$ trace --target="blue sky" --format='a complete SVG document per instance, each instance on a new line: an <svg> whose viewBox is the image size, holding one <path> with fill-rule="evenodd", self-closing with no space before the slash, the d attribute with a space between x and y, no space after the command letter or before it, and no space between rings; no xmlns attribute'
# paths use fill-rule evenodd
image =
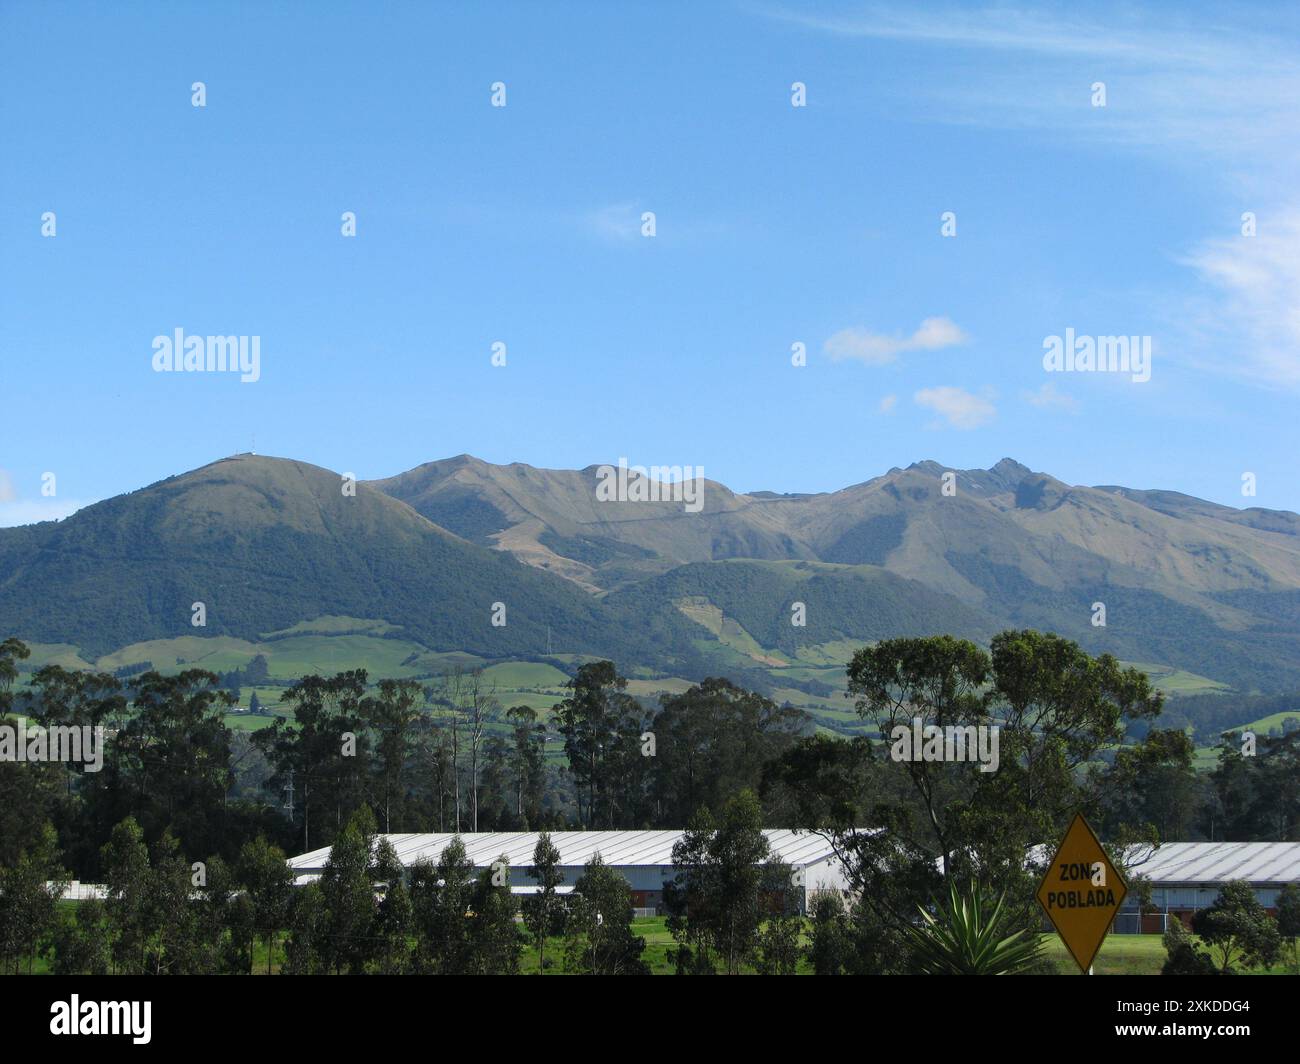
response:
<svg viewBox="0 0 1300 1064"><path fill-rule="evenodd" d="M0 7L0 334L7 404L0 434L0 525L46 518L249 448L375 478L466 451L491 461L569 468L604 462L698 466L735 490L830 491L925 458L967 469L1010 456L1069 482L1168 488L1231 504L1300 510L1295 413L1300 372L1300 22L1287 7L890 8L867 5L45 4L11 1ZM152 371L152 339L180 328L187 333L260 336L262 377ZM1151 336L1152 377L1043 371L1043 339L1065 333ZM357 213L357 237L340 235L342 212ZM1242 473L1257 474L1258 496L1241 498ZM791 107L792 83L806 84L807 107ZM956 213L957 236L941 236L942 212ZM41 497L42 473L56 473L57 496ZM806 344L807 366L791 366L791 344ZM506 84L506 107L491 106L491 84ZM193 82L206 83L206 107L191 106ZM495 341L508 345L504 368L489 361ZM41 236L44 212L56 213L56 237ZM655 236L640 235L644 211L655 212ZM1094 82L1105 83L1106 107L1092 106ZM1241 235L1245 211L1256 214L1256 235Z"/></svg>

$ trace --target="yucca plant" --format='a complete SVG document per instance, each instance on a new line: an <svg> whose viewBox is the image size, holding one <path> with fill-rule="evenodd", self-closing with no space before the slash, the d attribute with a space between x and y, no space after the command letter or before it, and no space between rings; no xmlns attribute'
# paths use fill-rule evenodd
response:
<svg viewBox="0 0 1300 1064"><path fill-rule="evenodd" d="M1003 937L1005 893L991 905L973 881L965 897L960 893L955 883L950 884L950 902L935 915L921 907L922 925L907 928L918 970L925 974L1004 975L1022 973L1039 959L1041 947L1038 935L1022 931Z"/></svg>

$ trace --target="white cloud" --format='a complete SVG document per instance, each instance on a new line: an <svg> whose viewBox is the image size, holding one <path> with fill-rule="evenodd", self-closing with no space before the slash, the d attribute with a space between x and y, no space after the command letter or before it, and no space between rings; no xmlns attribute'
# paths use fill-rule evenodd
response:
<svg viewBox="0 0 1300 1064"><path fill-rule="evenodd" d="M635 203L623 203L606 206L589 212L584 216L584 224L595 235L605 241L621 243L629 242L639 237L641 232L641 210Z"/></svg>
<svg viewBox="0 0 1300 1064"><path fill-rule="evenodd" d="M1039 408L1048 409L1057 409L1069 412L1074 412L1078 410L1080 405L1077 399L1058 390L1053 382L1046 382L1036 391L1031 392L1027 391L1022 392L1022 398L1029 404Z"/></svg>
<svg viewBox="0 0 1300 1064"><path fill-rule="evenodd" d="M916 350L937 350L963 343L968 339L961 329L946 317L926 318L910 337L886 336L855 327L840 330L825 341L824 350L834 362L849 359L857 360L869 365L884 365L895 361L900 353Z"/></svg>
<svg viewBox="0 0 1300 1064"><path fill-rule="evenodd" d="M1163 171L1181 170L1237 210L1255 210L1261 222L1258 237L1210 237L1179 261L1194 270L1206 287L1192 299L1180 290L1163 296L1180 337L1173 356L1214 372L1241 377L1259 385L1300 389L1300 205L1294 179L1300 168L1300 52L1294 18L1267 17L1249 8L1222 8L1210 19L1201 12L1138 7L1034 10L1024 7L957 5L914 7L870 3L840 12L810 12L790 6L765 9L766 16L870 46L932 50L936 62L927 77L875 102L894 117L1020 131L1057 139L1074 150L1086 144L1110 157L1116 147L1153 157ZM1092 108L1090 96L1093 81L1107 83L1107 107Z"/></svg>
<svg viewBox="0 0 1300 1064"><path fill-rule="evenodd" d="M882 398L879 403L879 411L886 414L891 413L895 407L897 400L897 395L891 394Z"/></svg>
<svg viewBox="0 0 1300 1064"><path fill-rule="evenodd" d="M997 414L993 404L988 400L955 386L942 386L917 391L914 396L914 402L939 414L952 427L960 429L973 429L990 421Z"/></svg>
<svg viewBox="0 0 1300 1064"><path fill-rule="evenodd" d="M908 7L869 5L844 16L791 9L767 10L769 16L837 36L967 51L970 60L948 64L954 75L933 80L925 89L890 98L891 106L925 106L932 118L950 123L1055 129L1076 141L1081 137L1158 151L1165 162L1170 148L1185 150L1190 164L1211 157L1232 159L1256 172L1271 165L1277 179L1288 180L1289 166L1298 158L1300 59L1293 38L1248 11L1211 20L1162 10L1078 13L1063 9L1041 12L997 6ZM1092 80L1106 81L1109 91L1106 111L1093 111L1088 100ZM986 62L978 77L971 76L971 63Z"/></svg>
<svg viewBox="0 0 1300 1064"><path fill-rule="evenodd" d="M20 499L10 474L5 468L0 468L0 527L11 527L64 518L89 504L85 501L42 497L31 499Z"/></svg>
<svg viewBox="0 0 1300 1064"><path fill-rule="evenodd" d="M11 497L7 499L0 499L0 527L12 527L46 521L62 519L83 508L89 502L74 500L44 499L19 500Z"/></svg>
<svg viewBox="0 0 1300 1064"><path fill-rule="evenodd" d="M1256 236L1236 236L1205 241L1181 261L1193 268L1216 293L1208 306L1199 300L1188 309L1188 326L1199 335L1198 348L1204 351L1228 351L1228 355L1202 355L1215 369L1289 388L1300 388L1300 209L1293 208L1278 215L1259 214Z"/></svg>

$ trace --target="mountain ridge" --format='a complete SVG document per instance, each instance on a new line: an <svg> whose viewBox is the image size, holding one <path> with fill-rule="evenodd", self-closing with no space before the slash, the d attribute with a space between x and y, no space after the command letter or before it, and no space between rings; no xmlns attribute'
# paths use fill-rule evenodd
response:
<svg viewBox="0 0 1300 1064"><path fill-rule="evenodd" d="M739 493L706 479L699 513L676 501L603 501L597 494L600 465L566 471L490 463L467 454L425 463L392 477L359 481L350 495L344 475L294 459L245 454L225 458L85 508L63 521L0 530L0 632L109 651L129 642L187 634L191 604L206 603L209 633L245 637L328 615L381 618L433 650L461 650L495 658L545 652L619 657L654 668L705 669L735 663L738 645L759 663L871 638L947 630L981 639L1001 626L1042 626L1130 660L1157 660L1248 689L1300 687L1300 515L1256 508L1238 510L1171 491L1072 485L1006 457L988 469L956 470L926 459L829 493ZM789 622L797 593L809 617L803 629ZM717 635L739 629L724 654ZM1106 627L1093 623L1098 602L1106 607ZM504 604L505 624L489 620L497 603Z"/></svg>

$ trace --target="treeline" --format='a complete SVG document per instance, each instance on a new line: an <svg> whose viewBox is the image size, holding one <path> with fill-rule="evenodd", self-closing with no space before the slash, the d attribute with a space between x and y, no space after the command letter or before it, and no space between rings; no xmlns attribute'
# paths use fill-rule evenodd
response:
<svg viewBox="0 0 1300 1064"><path fill-rule="evenodd" d="M761 795L768 826L806 827L802 792L787 783L801 758L813 774L827 772L823 759L855 757L864 790L881 789L911 815L929 821L927 804L914 780L917 770L888 759L889 741L813 739L811 718L718 677L653 702L632 697L613 663L596 661L577 668L566 696L544 720L528 706L504 707L479 671L453 669L428 686L411 680L370 682L364 670L305 678L287 689L279 705L290 713L252 735L224 725L231 698L213 674L200 670L127 677L47 666L36 671L22 696L0 686L1 710L16 709L38 724L103 726L106 750L98 773L78 763L0 763L0 860L12 861L47 819L59 832L70 869L84 881L98 878L100 852L114 825L132 816L152 845L168 829L186 853L234 859L243 844L261 834L290 853L327 846L362 804L373 809L383 832L519 830L586 828L681 828L700 807L718 813L727 799L747 787ZM992 655L949 637L884 642L856 656L849 677L863 723L885 736L908 712L881 719L882 705L854 679L875 653L927 654L890 683L919 683L917 669L955 668L936 648L960 646L984 678L970 694L1003 733L1003 766L992 779L1011 780L1041 742L1064 744L1071 781L1097 779L1087 795L1092 818L1108 833L1141 827L1149 838L1246 841L1300 839L1300 770L1297 734L1258 737L1248 754L1239 735L1225 735L1214 772L1196 772L1192 740L1159 720L1165 704L1146 686L1135 697L1143 708L1079 734L1088 717L1062 714L1061 735L1045 734L1041 721L1020 728L1005 647L1038 639L1025 654L1056 656L1034 665L1052 676L1087 661L1092 682L1139 682L1106 658L1092 658L1068 641L1035 633L1002 633ZM12 681L26 648L12 640L0 646L0 665ZM928 705L920 689L906 692L907 705L922 716L950 711ZM945 784L968 774L959 765L926 768ZM1065 798L1079 797L1058 779L1050 786ZM927 683L956 682L939 674Z"/></svg>
<svg viewBox="0 0 1300 1064"><path fill-rule="evenodd" d="M352 824L357 832L670 827L730 838L724 822L749 791L750 825L814 830L833 843L858 901L836 917L851 956L844 970L891 972L911 965L914 915L959 886L1003 899L1007 934L1035 934L1042 916L1032 895L1041 871L1025 855L1054 844L1077 811L1085 812L1122 868L1131 844L1196 837L1289 840L1300 839L1300 733L1249 742L1226 736L1215 773L1196 774L1191 741L1181 730L1156 727L1164 702L1143 674L1055 635L1026 630L998 633L987 650L949 636L885 640L856 652L847 670L859 717L883 740L812 735L807 716L717 678L649 706L628 694L626 681L609 661L582 665L546 723L522 707L504 711L479 672L452 671L428 689L412 681L369 682L364 671L301 679L284 696L292 715L250 739L232 734L221 719L231 700L211 672L147 673L125 685L115 677L48 667L36 672L19 708L40 722L106 724L108 747L100 773L76 764L0 764L0 866L15 868L44 845L41 823L56 828L65 864L86 881L107 875L105 846L129 818L148 847L237 865L245 845L261 837L291 854L338 843ZM891 736L922 724L997 731L998 765L898 755ZM689 923L678 926L680 968L732 970L735 957L757 955L690 938ZM355 970L355 962L300 946L294 967ZM0 646L0 682L13 679L25 647L12 640ZM698 921L727 907L701 894L683 910ZM263 783L240 790L235 780L257 762ZM303 944L316 924L289 921ZM1135 869L1130 880L1139 900L1149 888ZM698 868L708 846L681 855ZM718 897L750 880L732 875ZM1138 726L1146 730L1140 742L1125 742Z"/></svg>
<svg viewBox="0 0 1300 1064"><path fill-rule="evenodd" d="M68 879L59 859L57 834L45 824L38 844L11 868L0 867L0 970L18 972L44 956L54 974L252 974L260 944L267 974L516 974L525 949L536 949L537 971L616 975L649 974L644 937L633 932L634 911L629 883L594 853L569 892L561 894L560 854L548 833L541 832L528 868L510 870L504 858L487 869L475 869L458 835L438 855L404 868L387 838L376 836L374 816L363 806L335 840L318 880L296 889L284 853L261 837L244 845L236 861L187 862L169 832L151 850L133 818L116 825L102 855L105 897L79 902L74 914L60 911L57 901ZM668 956L679 972L792 974L807 950L799 943L804 926L787 897L791 871L770 854L757 799L746 790L728 802L716 827L703 813L674 850L673 860L684 869L667 887L668 926L678 944ZM510 885L532 879L537 890L519 902Z"/></svg>
<svg viewBox="0 0 1300 1064"><path fill-rule="evenodd" d="M270 679L269 665L265 656L258 653L244 668L219 673L219 685L228 690L238 699L242 686L252 686L266 683Z"/></svg>
<svg viewBox="0 0 1300 1064"><path fill-rule="evenodd" d="M1300 712L1300 695L1268 695L1205 694L1178 696L1167 703L1162 720L1163 725L1169 728L1192 729L1193 737L1199 745L1213 745L1225 731L1241 728L1246 723L1290 711ZM1300 719L1285 719L1277 729L1279 735L1300 729Z"/></svg>
<svg viewBox="0 0 1300 1064"><path fill-rule="evenodd" d="M370 682L364 670L304 678L284 691L280 704L290 713L253 734L229 729L223 720L234 699L217 675L192 668L168 677L153 671L125 680L109 674L45 666L31 675L29 688L17 697L8 687L27 648L13 639L0 645L0 711L16 709L38 725L104 728L101 770L77 762L0 762L0 862L13 862L47 821L55 826L72 873L86 882L99 879L102 848L115 824L132 817L151 846L169 831L185 853L234 860L244 843L261 835L292 853L328 846L360 807L371 808L383 832L679 827L702 805L716 810L742 787L759 788L764 764L812 729L809 716L715 678L653 704L632 698L611 662L584 664L546 722L529 706L504 707L480 671L454 669L429 686L408 679Z"/></svg>
<svg viewBox="0 0 1300 1064"><path fill-rule="evenodd" d="M11 866L0 865L0 969L19 972L24 961L29 972L38 956L48 957L53 974L243 974L251 971L254 942L260 938L271 956L293 902L292 878L284 852L260 837L244 844L235 861L228 863L217 855L201 862L190 862L169 830L150 848L138 823L129 817L114 827L101 855L105 897L80 901L70 914L57 905L69 878L60 857L57 834L49 823L40 828L38 843Z"/></svg>
<svg viewBox="0 0 1300 1064"><path fill-rule="evenodd" d="M336 839L319 880L295 890L283 853L262 839L247 844L229 869L219 858L187 865L168 833L150 853L134 820L119 823L105 847L106 896L80 902L70 914L56 902L66 881L53 828L43 828L40 845L11 868L0 867L0 973L32 972L39 957L54 974L353 974L516 974L527 950L535 950L537 974L649 975L645 938L635 932L629 885L597 852L588 860L571 893L561 894L560 855L549 834L541 832L524 875L536 888L520 902L510 889L514 874L504 860L476 871L458 835L438 855L404 870L388 840L374 835L374 818L363 808ZM992 918L970 924L967 906L983 888L951 892L951 907L900 927L899 951L882 964L880 923L866 899L819 892L807 917L791 907L791 869L770 852L757 799L747 790L728 801L716 823L703 812L674 847L672 861L681 870L664 888L673 942L666 959L675 974L878 974L883 971L931 974L1010 974L1057 971L1032 928L1011 932L1012 922L999 916L1004 895L979 899ZM1286 970L1300 975L1300 888L1289 883L1280 896L1276 920L1264 912L1248 882L1229 882L1216 900L1193 917L1194 940L1176 920L1166 933L1164 974L1230 974L1285 962Z"/></svg>

